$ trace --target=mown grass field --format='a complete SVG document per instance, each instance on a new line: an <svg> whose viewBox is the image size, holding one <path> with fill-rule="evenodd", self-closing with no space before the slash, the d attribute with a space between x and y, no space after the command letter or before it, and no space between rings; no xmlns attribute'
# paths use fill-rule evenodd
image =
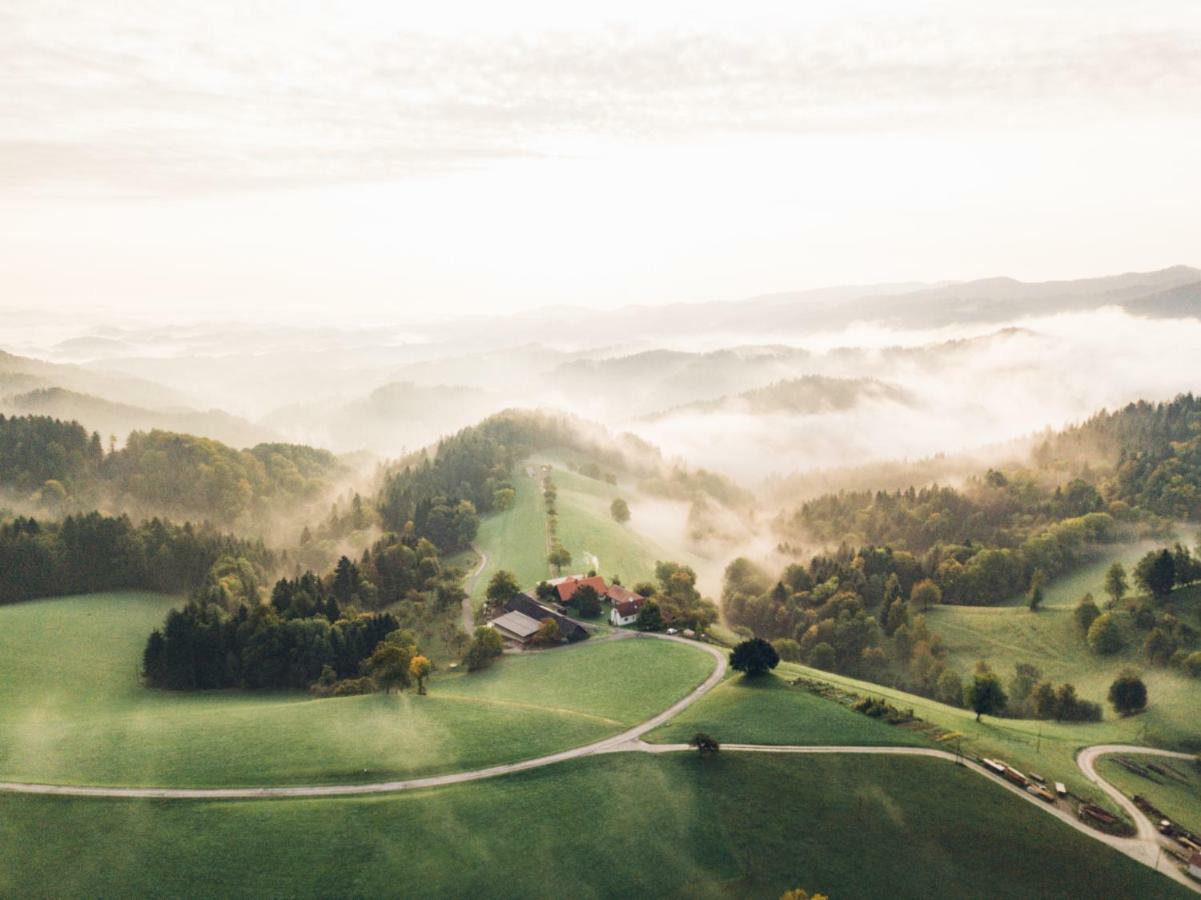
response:
<svg viewBox="0 0 1201 900"><path fill-rule="evenodd" d="M380 896L601 897L660 896L773 898L797 885L839 897L1046 898L1188 896L1182 888L1007 794L1001 787L942 761L855 757L780 757L727 753L707 760L690 755L623 754L585 759L487 781L407 794L353 799L167 803L0 796L0 841L8 860L0 869L0 896Z"/></svg>
<svg viewBox="0 0 1201 900"><path fill-rule="evenodd" d="M129 592L56 599L0 607L0 779L79 784L174 786L224 786L365 781L460 770L532 757L588 743L648 719L699 684L712 670L712 658L687 646L646 639L589 642L560 650L503 659L485 673L439 673L432 678L427 698L410 693L315 700L300 692L163 692L140 687L135 676L146 636L178 598Z"/></svg>
<svg viewBox="0 0 1201 900"><path fill-rule="evenodd" d="M1152 764L1164 769L1170 773L1168 777L1156 775L1156 781L1152 781L1128 770L1118 764L1114 756L1102 756L1097 764L1098 773L1129 796L1142 795L1173 821L1196 833L1201 834L1201 768L1197 763L1148 755L1119 754L1143 765Z"/></svg>
<svg viewBox="0 0 1201 900"><path fill-rule="evenodd" d="M770 675L755 679L736 676L729 678L670 722L652 732L646 739L662 743L685 742L700 730L722 742L776 744L843 745L928 745L921 735L880 722L789 684L781 677Z"/></svg>

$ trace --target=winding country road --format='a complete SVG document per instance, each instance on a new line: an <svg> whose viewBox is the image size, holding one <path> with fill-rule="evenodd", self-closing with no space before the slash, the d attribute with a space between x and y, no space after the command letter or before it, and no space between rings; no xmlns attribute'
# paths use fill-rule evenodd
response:
<svg viewBox="0 0 1201 900"><path fill-rule="evenodd" d="M717 661L713 672L695 690L652 718L617 735L587 745L536 758L464 772L402 780L361 784L244 788L209 788L205 789L102 787L0 782L0 791L24 794L133 799L237 799L334 797L390 793L470 782L538 768L592 755L627 752L668 753L692 751L688 744L648 744L640 738L674 717L720 683L727 671L727 656L723 649L674 636L655 634L634 637L679 642L709 653ZM1151 754L1180 759L1194 759L1188 754L1127 745L1100 745L1083 749L1076 759L1084 775L1118 804L1136 824L1136 836L1126 838L1105 834L1085 825L1067 811L1053 807L1012 784L999 779L974 762L950 752L932 748L888 746L850 746L768 745L725 743L720 752L823 755L828 754L900 755L938 759L958 763L1080 832L1173 879L1199 894L1201 887L1171 861L1162 866L1160 838L1153 824L1127 797L1097 774L1094 764L1100 756L1112 753ZM481 572L486 560L485 556L475 574Z"/></svg>
<svg viewBox="0 0 1201 900"><path fill-rule="evenodd" d="M473 543L470 548L480 557L478 565L467 577L465 591L466 595L462 601L462 625L464 633L471 635L474 630L474 604L471 596L474 591L479 578L488 562L489 558L485 551Z"/></svg>

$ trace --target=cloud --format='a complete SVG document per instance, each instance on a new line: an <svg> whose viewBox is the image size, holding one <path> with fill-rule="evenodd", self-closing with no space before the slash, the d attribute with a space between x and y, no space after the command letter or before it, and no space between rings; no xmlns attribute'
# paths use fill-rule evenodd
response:
<svg viewBox="0 0 1201 900"><path fill-rule="evenodd" d="M1112 116L1186 115L1201 104L1201 37L1186 15L1099 27L1066 7L1042 17L924 13L928 4L900 4L886 16L864 14L764 27L748 7L746 27L682 26L666 20L653 30L619 24L575 23L562 30L539 28L540 11L515 12L513 30L424 28L413 12L384 4L356 9L318 4L142 4L19 2L0 15L0 166L9 184L91 183L127 190L386 180L518 157L585 152L599 141L666 142L730 136L991 128Z"/></svg>
<svg viewBox="0 0 1201 900"><path fill-rule="evenodd" d="M1142 319L1113 308L1022 321L1023 328L955 345L937 345L898 355L875 351L838 358L838 354L815 358L812 369L826 374L872 376L900 385L917 401L911 404L869 401L849 409L811 415L691 414L674 416L630 429L672 454L747 482L777 475L971 451L1080 421L1103 408L1112 409L1140 399L1158 401L1201 388L1195 364L1195 348L1201 345L1201 321L1194 319Z"/></svg>

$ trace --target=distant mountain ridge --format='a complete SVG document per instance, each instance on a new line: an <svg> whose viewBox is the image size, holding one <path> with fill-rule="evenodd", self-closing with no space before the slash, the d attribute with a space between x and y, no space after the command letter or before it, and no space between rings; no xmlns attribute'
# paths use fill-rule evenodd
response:
<svg viewBox="0 0 1201 900"><path fill-rule="evenodd" d="M201 411L187 408L153 409L115 402L103 398L58 387L48 387L0 398L0 405L21 414L43 415L67 421L78 421L89 431L97 431L103 436L114 435L123 437L132 431L147 431L156 429L211 438L236 448L244 448L280 440L278 433L236 416L217 410Z"/></svg>
<svg viewBox="0 0 1201 900"><path fill-rule="evenodd" d="M787 414L792 415L808 415L849 410L867 402L877 401L908 405L916 402L912 394L900 387L874 378L839 378L816 375L808 375L798 378L779 381L767 386L709 400L691 403L647 416L648 422L688 414L739 413L755 415Z"/></svg>

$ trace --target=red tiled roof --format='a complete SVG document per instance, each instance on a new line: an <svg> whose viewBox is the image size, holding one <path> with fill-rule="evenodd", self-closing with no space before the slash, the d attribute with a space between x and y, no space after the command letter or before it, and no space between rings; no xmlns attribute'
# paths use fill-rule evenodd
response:
<svg viewBox="0 0 1201 900"><path fill-rule="evenodd" d="M581 579L569 578L555 586L561 602L567 603L581 586L588 585L594 588L601 597L605 596L609 590L602 576L593 576Z"/></svg>
<svg viewBox="0 0 1201 900"><path fill-rule="evenodd" d="M627 601L636 600L640 605L644 598L635 592L628 589L621 585L615 585L609 587L607 594L608 598L615 604Z"/></svg>
<svg viewBox="0 0 1201 900"><path fill-rule="evenodd" d="M638 613L644 602L643 598L635 594L634 599L622 600L614 602L613 607L619 616L623 618L627 618Z"/></svg>

